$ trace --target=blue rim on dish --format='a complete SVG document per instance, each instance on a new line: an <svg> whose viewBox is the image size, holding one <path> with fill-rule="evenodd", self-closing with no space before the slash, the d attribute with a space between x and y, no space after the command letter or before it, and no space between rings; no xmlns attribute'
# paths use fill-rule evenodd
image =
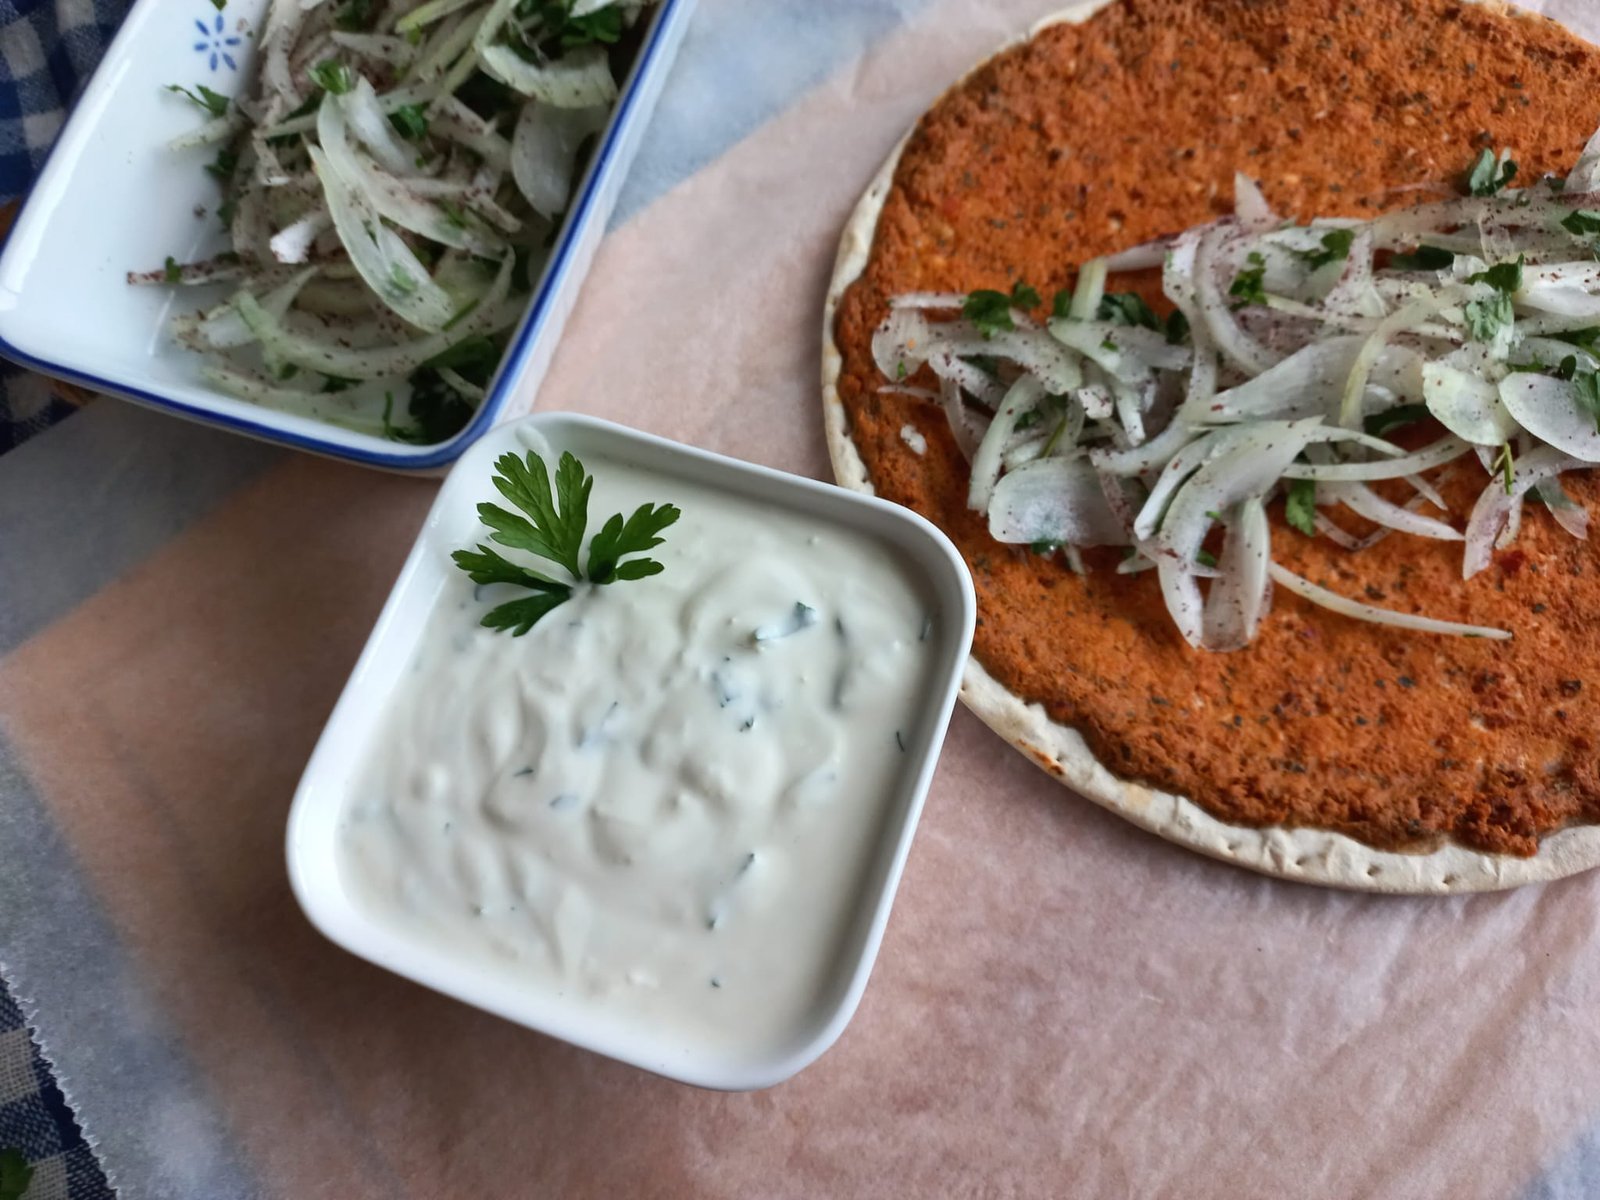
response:
<svg viewBox="0 0 1600 1200"><path fill-rule="evenodd" d="M39 372L95 391L128 399L175 415L303 451L364 465L407 471L427 470L450 464L491 427L505 405L552 314L551 300L569 273L573 251L592 214L599 192L617 170L616 147L634 116L644 78L677 40L679 22L686 20L696 0L660 0L603 134L594 151L562 224L562 231L530 297L529 307L507 347L490 388L468 423L450 439L415 455L366 450L305 435L158 394L132 384L121 384L28 354L0 335L0 356ZM64 137L58 135L10 229L15 231ZM104 56L109 59L122 35L121 31Z"/></svg>

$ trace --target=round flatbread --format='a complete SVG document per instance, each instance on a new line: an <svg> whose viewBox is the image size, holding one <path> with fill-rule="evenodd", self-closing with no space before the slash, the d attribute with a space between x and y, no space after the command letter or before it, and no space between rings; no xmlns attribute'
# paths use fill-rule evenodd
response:
<svg viewBox="0 0 1600 1200"><path fill-rule="evenodd" d="M1359 195L1359 207L1396 206L1392 190L1401 180L1442 179L1443 162L1463 163L1473 143L1458 134L1481 121L1477 142L1515 145L1533 170L1563 171L1576 156L1600 109L1560 82L1563 71L1591 79L1600 54L1548 21L1441 0L1399 0L1365 45L1344 44L1314 27L1333 23L1325 2L1292 0L1269 11L1248 0L1202 0L1198 18L1160 0L1092 0L1055 16L961 80L895 150L866 190L844 230L825 306L822 365L825 429L838 483L916 507L951 533L980 577L980 606L998 630L989 638L982 628L965 676L961 698L990 727L1064 784L1132 822L1175 843L1266 874L1316 884L1390 893L1447 893L1492 890L1559 878L1600 864L1600 783L1592 773L1586 729L1596 727L1581 677L1592 664L1598 673L1589 691L1600 691L1600 658L1585 650L1561 671L1550 665L1551 652L1582 623L1587 546L1560 547L1544 529L1515 563L1502 563L1496 603L1522 604L1535 576L1552 597L1526 605L1541 634L1517 633L1525 658L1507 668L1512 678L1484 666L1482 646L1418 649L1419 641L1368 626L1357 636L1317 609L1295 608L1286 622L1277 615L1294 604L1280 596L1271 624L1282 627L1240 655L1278 654L1292 637L1314 641L1326 633L1325 658L1382 693L1370 722L1351 706L1342 681L1308 705L1289 678L1274 708L1324 740L1349 739L1327 750L1328 762L1276 761L1249 777L1247 803L1219 792L1233 786L1239 770L1209 798L1204 787L1166 788L1150 782L1164 751L1204 786L1218 776L1234 731L1246 726L1238 712L1200 718L1186 710L1172 732L1187 739L1177 750L1165 740L1161 714L1130 713L1125 726L1089 710L1081 686L1076 702L1033 694L1018 680L1039 678L1018 666L1018 647L1041 622L1059 626L1057 588L1083 587L1061 567L1007 561L991 583L1027 592L1017 610L984 603L987 555L1023 553L993 544L950 494L965 490L963 467L937 408L918 417L911 399L875 412L864 435L865 375L872 368L858 331L882 318L884 298L877 294L875 314L852 313L854 338L840 334L841 313L874 263L881 218L903 181L898 169L909 144L927 157L958 155L951 128L936 119L954 103L980 108L1011 100L1020 109L1015 118L1066 155L1102 136L1089 113L1076 136L1060 105L1035 104L1029 87L1094 88L1099 103L1137 105L1153 72L1169 72L1193 88L1166 86L1163 95L1184 94L1194 107L1169 123L1186 125L1166 160L1155 161L1148 141L1128 151L1145 158L1119 180L1130 207L1142 201L1126 177L1176 171L1215 148L1203 139L1208 121L1222 131L1223 154L1249 132L1252 175L1262 178L1278 208L1305 216L1338 212L1341 195ZM1042 241L1093 246L1081 258L1120 249L1143 238L1124 235L1124 212L1097 210L1080 187L1081 217L1094 210L1106 226L1091 233L1061 232L1075 214L1025 209L990 217L1001 248L980 250L949 228L932 194L900 195L920 219L898 225L894 236L920 238L915 252L937 262L944 287L1009 287L1006 256L1033 222ZM1430 42L1451 46L1442 22L1488 21L1482 75L1476 62L1435 63L1428 90L1386 95L1383 121L1374 121L1371 160L1321 169L1305 154L1320 132L1305 125L1328 116L1341 124L1340 152L1350 150L1349 122L1373 118L1373 103L1348 81L1359 66L1370 89L1390 62L1428 61ZM1248 80L1219 78L1213 64L1184 57L1197 41L1179 28L1186 21L1209 21L1204 34L1248 40L1245 57L1304 79L1289 83L1284 111L1260 103ZM1050 81L1064 51L1035 54L1036 40L1061 34L1054 26L1082 24L1112 5L1138 11L1097 38L1087 34L1071 45L1070 80ZM963 185L1007 189L1017 163L987 145L982 148L994 180L966 172ZM1340 753L1368 754L1381 770L1370 808ZM1492 789L1518 786L1516 770L1541 799L1519 810L1496 804ZM1475 762L1449 757L1460 738L1490 739L1495 752ZM1213 168L1210 191L1162 233L1204 220L1218 189ZM1127 761L1136 741L1147 759L1140 769L1120 774L1105 762L1115 745ZM1125 43L1130 26L1177 31L1133 52ZM1474 778L1470 805L1437 803L1433 797ZM1517 767L1508 767L1502 740L1516 741L1518 719L1528 723ZM1352 636L1366 637L1378 669L1363 661L1351 673ZM1274 779L1293 797L1289 820L1275 820ZM1077 675L1076 654L1060 653L1037 667ZM1328 821L1318 828L1318 771L1331 797ZM1364 741L1387 723L1394 744L1363 752ZM1075 604L1069 615L1087 639L1097 631ZM1344 186L1370 169L1384 188ZM1461 97L1476 76L1494 95ZM1150 644L1177 634L1145 622ZM1202 680L1188 709L1217 694ZM1174 698L1149 697L1168 713L1184 688L1179 680ZM1525 80L1518 75L1519 62L1549 73ZM1440 581L1423 567L1414 582L1419 589ZM1150 127L1164 129L1169 111L1150 112ZM1502 703L1501 696L1513 683L1529 694ZM1185 665L1163 641L1163 662ZM1298 34L1312 57L1299 56L1291 43ZM1125 576L1116 587L1154 586ZM1206 186L1206 171L1196 168L1194 188ZM1027 281L1065 286L1063 277ZM1401 591L1412 567L1401 563ZM1432 771L1418 756L1437 755ZM1600 494L1586 485L1580 500Z"/></svg>

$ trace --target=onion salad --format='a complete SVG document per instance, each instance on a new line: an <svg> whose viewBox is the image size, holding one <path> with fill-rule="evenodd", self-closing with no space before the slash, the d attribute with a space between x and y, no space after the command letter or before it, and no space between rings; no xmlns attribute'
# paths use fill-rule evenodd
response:
<svg viewBox="0 0 1600 1200"><path fill-rule="evenodd" d="M1462 543L1462 575L1469 580L1516 538L1526 501L1541 502L1568 535L1587 537L1587 513L1561 488L1562 475L1600 464L1600 169L1586 157L1569 174L1511 188L1516 163L1485 149L1464 179L1464 194L1363 220L1321 218L1302 225L1278 217L1252 179L1237 177L1233 215L1080 267L1075 285L1046 305L1034 288L898 295L872 340L872 355L890 390L939 405L971 466L968 500L996 540L1062 556L1078 572L1088 546L1122 547L1121 573L1155 572L1171 618L1195 648L1233 651L1254 640L1276 584L1345 617L1429 633L1505 639L1510 631L1440 620L1348 599L1275 563L1266 505L1282 497L1287 523L1305 537L1325 536L1354 554L1393 534ZM1170 315L1161 317L1138 294L1106 292L1107 273L1158 266ZM1484 486L1470 514L1451 514L1436 485L1442 472L1476 471ZM1342 509L1377 528L1359 539L1333 519Z"/></svg>
<svg viewBox="0 0 1600 1200"><path fill-rule="evenodd" d="M271 0L259 37L256 78L251 94L230 99L207 88L170 87L206 111L206 121L173 143L173 150L215 149L207 169L223 188L216 214L225 231L224 249L201 259L128 275L135 285L227 288L221 304L181 305L170 331L181 344L205 356L204 378L235 398L389 438L427 444L446 440L463 427L481 402L555 237L588 144L605 126L618 92L614 67L625 64L646 0Z"/></svg>

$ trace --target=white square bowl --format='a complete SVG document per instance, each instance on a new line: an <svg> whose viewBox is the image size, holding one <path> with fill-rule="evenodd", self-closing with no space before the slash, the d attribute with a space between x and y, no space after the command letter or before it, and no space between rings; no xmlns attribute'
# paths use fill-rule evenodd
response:
<svg viewBox="0 0 1600 1200"><path fill-rule="evenodd" d="M838 1038L859 1003L873 965L956 696L974 631L976 606L971 578L958 552L942 533L914 512L886 502L573 414L540 414L493 430L462 456L446 481L309 762L292 804L287 831L287 865L295 895L315 927L341 947L409 979L543 1033L674 1079L720 1090L745 1090L775 1085L810 1064ZM365 914L343 887L337 856L338 824L393 693L404 686L415 650L447 582L458 573L448 555L483 536L475 504L484 498L497 456L527 448L520 436L525 428L537 431L555 452L565 450L680 478L748 500L801 513L820 525L845 526L898 554L941 617L933 631L934 655L919 717L861 885L858 903L814 1017L786 1046L769 1054L707 1057L653 1030L586 1011L581 999L544 996L422 940L412 941Z"/></svg>
<svg viewBox="0 0 1600 1200"><path fill-rule="evenodd" d="M695 0L658 0L611 117L595 147L522 321L513 332L498 370L472 420L448 442L414 447L241 401L216 391L199 374L204 359L175 342L166 330L173 311L225 299L225 288L130 287L126 272L157 268L169 254L183 262L225 248L215 216L196 217L196 209L215 210L219 192L203 168L215 146L174 153L167 143L197 126L197 109L164 88L200 82L228 96L250 85L254 40L269 0L228 0L221 13L210 0L137 0L58 139L0 254L0 354L44 373L188 418L297 448L376 467L418 470L448 465L507 412L514 395L525 406L542 380L686 28Z"/></svg>

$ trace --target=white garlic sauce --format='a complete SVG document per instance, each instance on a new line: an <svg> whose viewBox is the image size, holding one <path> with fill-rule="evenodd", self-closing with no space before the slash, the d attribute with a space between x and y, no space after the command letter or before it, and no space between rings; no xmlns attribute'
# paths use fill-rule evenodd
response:
<svg viewBox="0 0 1600 1200"><path fill-rule="evenodd" d="M610 513L671 501L683 511L653 554L666 568L660 576L596 588L585 585L520 639L476 624L493 603L518 595L507 588L478 588L454 570L364 762L340 825L339 862L347 892L368 917L472 966L626 1023L642 1019L688 1048L757 1052L799 1038L841 984L835 969L890 807L904 802L912 781L908 753L929 734L915 724L930 678L933 615L919 576L888 547L850 529L636 468L592 458L591 535Z"/></svg>

